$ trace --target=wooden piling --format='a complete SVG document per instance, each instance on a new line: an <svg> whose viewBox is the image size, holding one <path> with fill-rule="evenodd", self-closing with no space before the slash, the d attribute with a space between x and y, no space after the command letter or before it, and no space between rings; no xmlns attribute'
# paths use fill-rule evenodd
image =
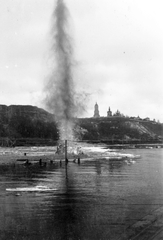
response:
<svg viewBox="0 0 163 240"><path fill-rule="evenodd" d="M65 164L69 163L68 162L67 153L67 140L65 140Z"/></svg>

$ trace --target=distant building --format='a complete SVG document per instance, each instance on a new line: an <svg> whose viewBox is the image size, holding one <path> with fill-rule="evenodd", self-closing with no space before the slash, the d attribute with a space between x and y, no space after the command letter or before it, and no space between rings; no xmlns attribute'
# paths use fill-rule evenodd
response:
<svg viewBox="0 0 163 240"><path fill-rule="evenodd" d="M138 122L140 121L153 122L153 124L157 122L158 124L159 122L159 120L157 121L155 119L151 120L149 119L151 118L147 117L143 119L139 117L139 115L136 117L130 117L126 115L125 115L118 110L117 110L114 114L111 110L109 106L106 117L109 118L124 118L133 120ZM99 107L97 103L97 101L94 107L94 113L93 118L104 118L104 116L102 117L100 116L99 111ZM1 112L4 107L5 106L0 105L0 114Z"/></svg>
<svg viewBox="0 0 163 240"><path fill-rule="evenodd" d="M96 118L99 118L100 117L99 110L97 102L94 107L94 116L92 117Z"/></svg>
<svg viewBox="0 0 163 240"><path fill-rule="evenodd" d="M121 117L122 115L118 109L115 114L114 115L114 116Z"/></svg>
<svg viewBox="0 0 163 240"><path fill-rule="evenodd" d="M146 118L145 118L142 120L149 121L150 121L150 118L148 117Z"/></svg>
<svg viewBox="0 0 163 240"><path fill-rule="evenodd" d="M111 117L112 115L112 111L110 110L110 106L107 112L107 117Z"/></svg>

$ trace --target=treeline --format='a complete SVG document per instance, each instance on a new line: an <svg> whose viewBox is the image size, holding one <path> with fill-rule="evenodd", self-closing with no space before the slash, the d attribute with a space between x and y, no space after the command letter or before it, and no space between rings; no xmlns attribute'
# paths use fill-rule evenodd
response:
<svg viewBox="0 0 163 240"><path fill-rule="evenodd" d="M52 122L47 121L43 121L40 119L33 119L29 116L13 116L8 120L9 121L4 123L2 122L1 121L0 128L0 135L1 137L18 138L44 138L56 140L59 138L58 131L55 122L51 121Z"/></svg>
<svg viewBox="0 0 163 240"><path fill-rule="evenodd" d="M163 125L159 124L145 123L139 123L135 121L126 121L123 119L115 120L111 121L105 120L100 121L99 118L96 122L96 119L83 119L78 121L81 128L85 130L84 132L83 130L82 140L108 140L113 142L117 142L118 140L123 141L127 141L136 140L144 142L145 141L159 141L163 136Z"/></svg>

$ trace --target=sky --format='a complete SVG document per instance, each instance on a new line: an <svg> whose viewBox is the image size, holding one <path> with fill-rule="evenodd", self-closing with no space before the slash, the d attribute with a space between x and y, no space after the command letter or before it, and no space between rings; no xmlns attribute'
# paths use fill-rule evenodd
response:
<svg viewBox="0 0 163 240"><path fill-rule="evenodd" d="M71 36L73 41L74 55L73 80L76 87L76 91L80 93L85 106L85 111L78 116L91 117L94 113L94 106L97 101L101 116L106 116L109 106L114 114L118 110L126 116L133 116L137 117L155 119L163 122L163 44L163 16L162 12L163 4L161 0L93 0L64 0L70 14L69 22L71 29ZM47 80L49 69L50 35L52 14L57 0L1 0L0 17L0 104L13 105L11 104L30 105L41 107L45 109L44 98L44 86Z"/></svg>

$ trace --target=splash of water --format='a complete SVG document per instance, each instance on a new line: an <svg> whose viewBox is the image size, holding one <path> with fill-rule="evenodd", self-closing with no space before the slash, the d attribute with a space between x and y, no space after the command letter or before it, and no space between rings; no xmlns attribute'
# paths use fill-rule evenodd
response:
<svg viewBox="0 0 163 240"><path fill-rule="evenodd" d="M51 51L52 59L52 68L50 76L47 83L46 90L46 104L48 108L54 113L55 119L58 125L59 129L60 140L73 139L73 120L75 112L76 106L75 108L74 93L74 86L72 77L73 55L73 51L71 39L68 33L68 23L69 13L67 8L63 0L57 0L56 6L52 16L52 47Z"/></svg>

